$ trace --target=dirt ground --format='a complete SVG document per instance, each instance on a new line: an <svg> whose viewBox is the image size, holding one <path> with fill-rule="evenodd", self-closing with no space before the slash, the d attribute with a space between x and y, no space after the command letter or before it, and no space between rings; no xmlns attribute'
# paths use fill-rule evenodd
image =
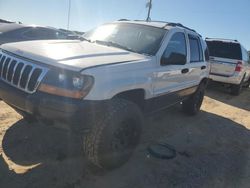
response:
<svg viewBox="0 0 250 188"><path fill-rule="evenodd" d="M55 188L59 187L66 188L155 188L178 187L245 187L250 188L250 88L244 90L240 96L234 97L229 94L226 88L213 84L208 88L201 113L194 117L190 117L183 114L179 105L173 107L146 118L146 122L141 143L128 163L118 169L108 172L94 170L85 160L81 150L81 135L72 135L68 131L47 125L35 123L30 124L21 119L19 115L3 102L0 103L0 188ZM155 142L162 142L170 144L176 149L178 154L174 159L168 160L156 159L148 154L147 146Z"/></svg>

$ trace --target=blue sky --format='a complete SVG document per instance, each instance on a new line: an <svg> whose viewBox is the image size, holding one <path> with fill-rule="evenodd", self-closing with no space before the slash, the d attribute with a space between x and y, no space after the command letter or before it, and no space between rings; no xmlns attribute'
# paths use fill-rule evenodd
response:
<svg viewBox="0 0 250 188"><path fill-rule="evenodd" d="M212 37L238 39L246 48L250 50L250 0L173 0L153 0L153 7L151 16L152 20L161 20L173 22L179 22L198 31L204 37ZM120 18L135 19L145 19L147 12L145 5L148 0L72 0L72 6L70 20L70 29L85 31L100 24L120 19ZM68 4L69 0L0 0L0 18L16 21L20 21L29 24L34 24L65 28L67 27L67 20Z"/></svg>

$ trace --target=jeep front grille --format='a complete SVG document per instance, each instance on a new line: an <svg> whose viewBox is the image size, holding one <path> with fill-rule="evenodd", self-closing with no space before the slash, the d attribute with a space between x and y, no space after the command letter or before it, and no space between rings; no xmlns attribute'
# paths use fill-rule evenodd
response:
<svg viewBox="0 0 250 188"><path fill-rule="evenodd" d="M20 59L1 51L0 52L0 80L1 80L19 89L28 93L34 93L37 89L41 81L46 74L48 70L48 69L29 62L26 60Z"/></svg>

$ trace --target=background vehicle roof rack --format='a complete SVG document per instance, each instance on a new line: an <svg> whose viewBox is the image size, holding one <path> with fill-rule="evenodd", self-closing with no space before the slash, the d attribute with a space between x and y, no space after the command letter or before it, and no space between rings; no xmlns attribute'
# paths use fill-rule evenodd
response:
<svg viewBox="0 0 250 188"><path fill-rule="evenodd" d="M230 41L238 42L239 41L235 39L231 39L217 38L210 38L206 37L205 39L219 40L223 40Z"/></svg>
<svg viewBox="0 0 250 188"><path fill-rule="evenodd" d="M131 20L125 19L120 19L117 21L129 21Z"/></svg>

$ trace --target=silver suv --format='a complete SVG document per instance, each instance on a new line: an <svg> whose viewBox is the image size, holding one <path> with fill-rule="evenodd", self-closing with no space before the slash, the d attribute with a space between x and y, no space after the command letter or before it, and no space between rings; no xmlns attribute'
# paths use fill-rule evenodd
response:
<svg viewBox="0 0 250 188"><path fill-rule="evenodd" d="M119 166L128 160L136 146L140 138L143 114L147 114L173 105L182 102L184 112L193 115L199 112L208 78L209 70L207 47L206 43L198 33L180 24L160 22L130 21L120 21L103 25L85 34L81 41L39 41L2 44L0 51L0 97L26 118L45 120L61 124L67 122L70 127L83 129L86 134L84 138L84 151L88 159L97 166L110 169Z"/></svg>
<svg viewBox="0 0 250 188"><path fill-rule="evenodd" d="M250 79L250 63L249 56L247 51L237 40L219 39L215 39L207 38L206 40L209 50L211 67L210 78L214 81L230 84L231 88L231 93L234 95L239 95L241 91L243 86L249 87Z"/></svg>

